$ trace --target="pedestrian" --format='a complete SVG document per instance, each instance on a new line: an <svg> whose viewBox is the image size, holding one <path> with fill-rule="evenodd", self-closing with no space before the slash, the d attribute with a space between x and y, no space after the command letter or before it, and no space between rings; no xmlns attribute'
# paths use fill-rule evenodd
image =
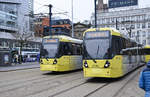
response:
<svg viewBox="0 0 150 97"><path fill-rule="evenodd" d="M15 54L14 57L14 62L16 65L17 61L17 54Z"/></svg>
<svg viewBox="0 0 150 97"><path fill-rule="evenodd" d="M143 89L146 93L145 92L145 97L150 97L150 61L145 65L147 65L145 69L141 72L139 82L139 87Z"/></svg>
<svg viewBox="0 0 150 97"><path fill-rule="evenodd" d="M37 54L37 62L40 62L40 54L41 53Z"/></svg>

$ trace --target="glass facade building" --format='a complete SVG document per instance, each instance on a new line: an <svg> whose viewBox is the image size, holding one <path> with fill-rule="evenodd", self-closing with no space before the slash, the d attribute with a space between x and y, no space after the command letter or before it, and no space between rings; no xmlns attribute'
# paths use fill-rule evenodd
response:
<svg viewBox="0 0 150 97"><path fill-rule="evenodd" d="M0 31L3 32L17 32L18 30L18 21L17 23L18 17L18 4L5 3L1 2L3 3L0 2Z"/></svg>
<svg viewBox="0 0 150 97"><path fill-rule="evenodd" d="M30 30L31 18L30 19L31 13L33 16L33 0L0 0L0 32L9 32L13 33L17 32L22 33L26 31L27 32L31 31Z"/></svg>

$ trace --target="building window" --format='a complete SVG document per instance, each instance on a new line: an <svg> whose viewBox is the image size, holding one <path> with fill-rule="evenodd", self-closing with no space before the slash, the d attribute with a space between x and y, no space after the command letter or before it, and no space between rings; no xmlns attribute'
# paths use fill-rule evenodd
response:
<svg viewBox="0 0 150 97"><path fill-rule="evenodd" d="M135 32L132 32L132 36L130 37L135 37Z"/></svg>
<svg viewBox="0 0 150 97"><path fill-rule="evenodd" d="M144 45L146 45L146 40L143 40L142 43Z"/></svg>
<svg viewBox="0 0 150 97"><path fill-rule="evenodd" d="M150 39L148 42L148 45L150 45Z"/></svg>
<svg viewBox="0 0 150 97"><path fill-rule="evenodd" d="M140 27L140 23L138 23L137 26L138 30Z"/></svg>
<svg viewBox="0 0 150 97"><path fill-rule="evenodd" d="M132 16L131 19L131 21L135 21L135 16Z"/></svg>
<svg viewBox="0 0 150 97"><path fill-rule="evenodd" d="M112 19L111 17L111 22L114 23L115 22L113 17Z"/></svg>
<svg viewBox="0 0 150 97"><path fill-rule="evenodd" d="M148 23L148 28L150 28L150 23Z"/></svg>
<svg viewBox="0 0 150 97"><path fill-rule="evenodd" d="M146 33L147 32L143 31L143 37L146 37Z"/></svg>
<svg viewBox="0 0 150 97"><path fill-rule="evenodd" d="M132 29L135 29L135 25L133 23L131 26Z"/></svg>
<svg viewBox="0 0 150 97"><path fill-rule="evenodd" d="M141 30L138 30L137 33L137 37L140 37L140 34Z"/></svg>
<svg viewBox="0 0 150 97"><path fill-rule="evenodd" d="M146 28L146 24L144 22L142 25L142 28Z"/></svg>
<svg viewBox="0 0 150 97"><path fill-rule="evenodd" d="M148 30L147 35L148 33L148 37L150 37L150 30Z"/></svg>
<svg viewBox="0 0 150 97"><path fill-rule="evenodd" d="M5 48L9 48L9 42L8 41L4 41L4 46Z"/></svg>

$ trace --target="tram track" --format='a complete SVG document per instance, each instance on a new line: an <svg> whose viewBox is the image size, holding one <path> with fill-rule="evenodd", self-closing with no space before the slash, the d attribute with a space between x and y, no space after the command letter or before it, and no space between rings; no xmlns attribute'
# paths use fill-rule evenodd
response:
<svg viewBox="0 0 150 97"><path fill-rule="evenodd" d="M33 95L36 95L34 94L40 93L47 90L51 89L53 87L49 87L49 88L39 91L35 92L31 94L25 96L31 97L29 96ZM78 86L75 86L70 88L69 88L65 90L59 92L55 94L54 94L51 96L49 97L52 97L58 94L60 94L70 89L72 89ZM81 79L83 78L76 78L76 79L63 83L63 85L70 83L74 81L76 81ZM56 88L62 85L59 85L54 88ZM82 82L81 86L83 84ZM79 86L81 85L77 85ZM33 97L34 96L32 96L32 97Z"/></svg>
<svg viewBox="0 0 150 97"><path fill-rule="evenodd" d="M64 90L54 94L50 96L47 97L54 97L60 94L68 91L74 88L78 87L87 83L88 82L84 82L82 83L81 83L77 85Z"/></svg>
<svg viewBox="0 0 150 97"><path fill-rule="evenodd" d="M49 79L49 75L50 75L50 73L47 73L47 74L43 75L40 73L38 75L36 74L36 78L35 75L33 75L28 77L28 76L25 77L25 76L21 78L21 80L13 79L18 81L14 81L13 83L12 81L5 81L5 84L3 84L3 82L1 82L0 86L2 88L2 87L5 87L10 85L14 85L14 84L20 84L20 83L24 83L24 82L29 81L31 82L31 81L38 80L38 79L43 79L44 78L44 79ZM51 74L51 77L54 77L54 78L56 77L57 78L59 77L59 74L58 77L55 74ZM73 74L79 73L79 72L73 72ZM68 74L67 75L60 75L60 76L67 76ZM70 73L71 75L72 73ZM20 79L20 78L17 78ZM43 80L46 81L46 80ZM30 78L28 79L28 78ZM35 78L34 78L35 77ZM7 83L6 82L7 82ZM2 84L3 84L3 85Z"/></svg>
<svg viewBox="0 0 150 97"><path fill-rule="evenodd" d="M112 79L112 80L108 82L106 81L108 83L102 83L101 85L100 84L101 82L98 84L96 85L100 85L99 87L94 87L96 88L91 87L94 85L91 85L91 83L86 82L82 84L80 84L76 86L72 87L57 93L51 96L47 96L50 97L65 97L65 95L69 95L70 93L71 96L69 97L96 97L98 96L98 93L99 95L98 91L102 93L104 93L103 96L104 94L105 96L105 92L107 96L104 97L116 97L122 90L122 88L123 90L125 86L132 81L137 74L137 72L140 72L140 70L136 70L138 71L133 72L126 76L122 78L116 79ZM114 93L112 92L107 94L106 90L107 91L109 91L115 86L116 86L115 90L113 90L114 92ZM71 95L73 93L76 93L79 88L82 92L79 92L79 95L77 94ZM81 85L85 85L86 84L90 86L85 86L87 87L85 88L86 87ZM89 89L90 87L94 89L91 92L91 89ZM88 92L85 96L85 92L88 91ZM96 93L97 95L97 96L96 95L92 96L94 95L91 95ZM83 91L83 89L87 89L86 91ZM102 96L101 93L99 96ZM111 89L109 89L110 87Z"/></svg>
<svg viewBox="0 0 150 97"><path fill-rule="evenodd" d="M20 86L10 88L12 87L9 88L11 89L7 89L0 91L0 94L9 92L16 91L20 89L29 87L33 85L33 87L36 87L36 85L41 86L47 86L48 88L50 87L51 89L53 87L53 82L54 83L57 85L54 85L54 87L60 86L61 82L59 85L58 83L62 81L58 81L62 78L65 79L69 78L67 79L71 78L69 79L75 80L77 78L73 79L72 78L78 76L79 76L81 72L77 72L75 73L71 73L71 76L70 74L68 75L69 74L65 75L55 76L52 78L52 77L47 79L33 82L34 81L30 82L30 85L27 81L27 83L23 85L20 83ZM48 90L47 89L47 88L43 89L37 92L35 91L37 93L44 90ZM77 79L81 79L81 76L78 78ZM50 86L48 87L49 86L47 85L52 85L52 87ZM68 80L67 83L69 82ZM34 86L33 84L34 82ZM33 93L34 95L34 92Z"/></svg>
<svg viewBox="0 0 150 97"><path fill-rule="evenodd" d="M101 84L89 83L86 79L86 81L81 82L73 86L60 91L53 94L54 95L45 96L48 97L64 97L64 95L72 94L72 92L77 93L78 93L78 90L81 90L82 92L81 96L79 92L79 96L78 94L74 95L70 95L70 97L87 97L100 89L110 84L111 83L107 83L101 82ZM86 94L83 94L86 92L85 88L86 90L88 86L89 87L92 86L94 87L91 87L92 89L92 92L91 90L91 89L87 90L88 91L91 91ZM38 97L40 97L39 95Z"/></svg>
<svg viewBox="0 0 150 97"><path fill-rule="evenodd" d="M84 97L88 97L99 90L110 84L111 83L107 83L103 85L91 92L84 96Z"/></svg>

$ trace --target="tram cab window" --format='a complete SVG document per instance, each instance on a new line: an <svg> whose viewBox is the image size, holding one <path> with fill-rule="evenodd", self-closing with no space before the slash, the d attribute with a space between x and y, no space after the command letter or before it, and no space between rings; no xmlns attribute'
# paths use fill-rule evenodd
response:
<svg viewBox="0 0 150 97"><path fill-rule="evenodd" d="M71 50L71 46L70 43L67 43L61 42L59 48L59 56L66 55L71 55L72 54Z"/></svg>

